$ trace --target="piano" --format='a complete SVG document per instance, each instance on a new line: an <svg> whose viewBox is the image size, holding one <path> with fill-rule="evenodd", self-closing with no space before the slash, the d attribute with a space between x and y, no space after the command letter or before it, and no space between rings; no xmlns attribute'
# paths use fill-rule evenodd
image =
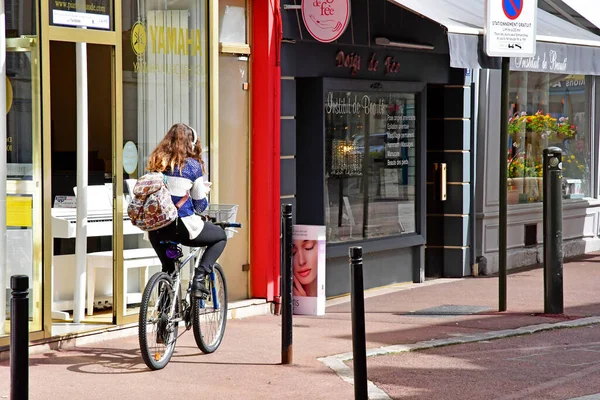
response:
<svg viewBox="0 0 600 400"><path fill-rule="evenodd" d="M83 299L73 301L75 264L75 254L67 255L53 255L52 282L54 292L52 312L53 318L64 320L69 319L69 313L62 311L74 309L79 301L83 302ZM113 236L112 183L103 185L88 185L87 237ZM72 201L69 208L58 207L58 200L51 209L52 225L52 238L69 239L76 238L76 227L77 211ZM124 196L123 229L123 235L143 234L144 232L133 225L127 215L128 196ZM99 285L104 285L105 290L112 291L112 278L101 280ZM127 182L130 193L136 180L131 182ZM74 187L75 196L78 192Z"/></svg>
<svg viewBox="0 0 600 400"><path fill-rule="evenodd" d="M112 236L113 232L112 191L112 184L105 185L92 185L88 187L87 235L89 237ZM52 234L53 238L59 238L68 239L76 237L76 208L51 208L52 224ZM127 215L127 202L124 198L123 230L123 234L127 235L132 234L140 234L145 233L133 225ZM74 191L76 195L76 187Z"/></svg>

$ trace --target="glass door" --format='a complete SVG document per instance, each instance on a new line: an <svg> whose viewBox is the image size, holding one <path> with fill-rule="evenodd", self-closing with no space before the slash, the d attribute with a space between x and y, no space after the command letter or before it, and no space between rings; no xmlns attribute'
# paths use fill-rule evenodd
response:
<svg viewBox="0 0 600 400"><path fill-rule="evenodd" d="M19 274L28 275L30 284L29 299L30 332L40 331L42 327L42 284L41 251L42 237L41 204L41 158L39 78L38 45L36 37L32 35L6 39L6 97L7 131L6 152L7 196L6 200L7 214L6 235L7 244L6 263L7 269L3 278L5 289L5 304L0 311L1 317L0 336L8 335L10 322L10 277Z"/></svg>
<svg viewBox="0 0 600 400"><path fill-rule="evenodd" d="M113 141L114 135L113 78L114 46L63 41L50 41L50 126L52 206L52 243L53 247L52 268L52 336L100 328L114 323L113 234Z"/></svg>

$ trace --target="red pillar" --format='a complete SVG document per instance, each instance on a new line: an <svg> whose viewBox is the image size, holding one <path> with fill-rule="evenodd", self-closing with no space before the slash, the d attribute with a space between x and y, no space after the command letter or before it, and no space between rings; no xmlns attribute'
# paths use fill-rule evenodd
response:
<svg viewBox="0 0 600 400"><path fill-rule="evenodd" d="M269 302L279 295L280 225L280 65L281 22L279 0L253 0L252 5L252 104L251 163L250 262L251 296L257 298L266 298Z"/></svg>

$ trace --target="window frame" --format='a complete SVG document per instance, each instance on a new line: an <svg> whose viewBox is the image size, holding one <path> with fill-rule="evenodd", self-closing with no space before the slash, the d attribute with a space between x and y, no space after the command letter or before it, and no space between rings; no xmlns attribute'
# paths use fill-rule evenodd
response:
<svg viewBox="0 0 600 400"><path fill-rule="evenodd" d="M589 180L590 184L589 191L589 195L575 199L563 199L563 208L565 204L588 202L592 200L600 199L600 175L597 170L599 166L598 159L600 156L600 149L598 149L598 134L600 131L600 125L596 115L600 115L600 105L597 99L600 99L600 77L585 75L585 95L587 102L586 112L588 113L589 128L590 132L589 141L590 171ZM542 207L543 201L535 201L537 202L517 203L512 203L508 204L509 210L518 210L524 207ZM552 72L540 71L515 71L511 70L510 72L524 72L528 74L552 74ZM509 114L507 118L512 117Z"/></svg>
<svg viewBox="0 0 600 400"><path fill-rule="evenodd" d="M361 244L364 253L375 252L419 246L426 244L426 221L425 217L426 207L426 151L425 147L427 127L427 111L426 84L422 82L415 82L360 80L323 78L322 109L324 122L325 120L325 107L324 100L328 92L335 91L341 91L379 93L407 93L415 95L415 104L417 108L415 112L416 119L415 140L415 155L417 159L415 163L415 231L410 233L398 234L375 238L364 238L350 241L331 243L327 243L327 258L347 256L347 250L349 246ZM325 125L323 125L323 140L325 140ZM324 208L329 205L323 204Z"/></svg>

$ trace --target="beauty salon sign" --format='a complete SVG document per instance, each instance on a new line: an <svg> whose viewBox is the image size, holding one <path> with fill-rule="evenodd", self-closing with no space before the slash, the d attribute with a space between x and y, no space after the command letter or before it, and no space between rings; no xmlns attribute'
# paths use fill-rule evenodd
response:
<svg viewBox="0 0 600 400"><path fill-rule="evenodd" d="M318 41L328 43L336 40L345 32L350 20L350 0L303 0L301 9L305 26L311 35Z"/></svg>

